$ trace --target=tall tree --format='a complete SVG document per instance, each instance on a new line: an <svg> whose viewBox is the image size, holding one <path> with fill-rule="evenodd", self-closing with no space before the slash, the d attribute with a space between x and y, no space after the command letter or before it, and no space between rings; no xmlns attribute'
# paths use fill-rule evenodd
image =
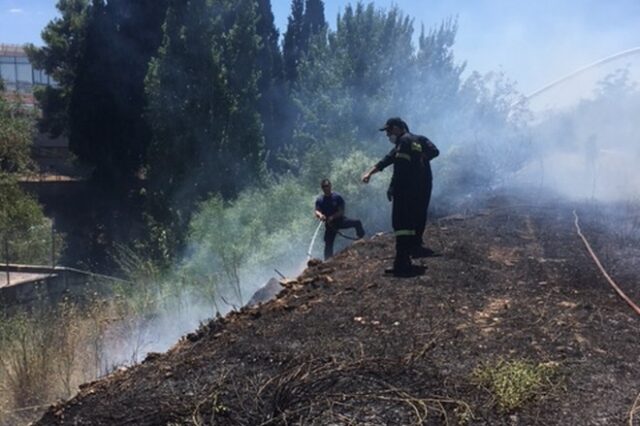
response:
<svg viewBox="0 0 640 426"><path fill-rule="evenodd" d="M304 151L313 146L314 151L329 143L341 141L332 148L342 152L372 137L372 129L379 127L380 117L392 113L390 106L395 98L402 92L410 92L405 80L411 70L413 54L411 42L413 30L411 20L403 15L396 7L387 12L376 10L373 4L365 6L359 2L356 7L348 6L338 19L336 31L329 31L326 46L321 39L311 46L312 53L305 58L300 68L300 74L294 97L303 115L296 129L297 145Z"/></svg>
<svg viewBox="0 0 640 426"><path fill-rule="evenodd" d="M287 121L287 112L289 98L284 79L283 62L282 56L279 46L279 33L275 26L270 0L258 0L258 21L256 25L256 30L261 40L257 58L257 67L260 73L258 81L258 88L260 95L258 106L264 127L265 146L268 152L274 153L289 140Z"/></svg>
<svg viewBox="0 0 640 426"><path fill-rule="evenodd" d="M324 14L324 4L322 0L293 0L291 8L291 13L288 19L287 30L284 37L283 50L285 76L288 82L292 83L297 80L299 66L304 57L308 52L311 41L319 34L323 33L326 26Z"/></svg>
<svg viewBox="0 0 640 426"><path fill-rule="evenodd" d="M265 91L277 81L281 80L283 76L283 71L282 56L279 47L279 33L274 22L274 17L270 0L257 0L257 13L258 19L256 23L256 31L261 40L257 62L261 73L259 81L259 87L262 93Z"/></svg>
<svg viewBox="0 0 640 426"><path fill-rule="evenodd" d="M90 13L82 58L79 65L70 103L70 147L80 159L95 166L95 172L100 182L110 185L126 183L118 187L127 188L126 182L131 179L143 164L150 135L150 131L142 117L145 104L144 91L144 82L149 60L156 51L161 40L161 26L165 16L166 1L145 0L137 2L122 0L94 0Z"/></svg>
<svg viewBox="0 0 640 426"><path fill-rule="evenodd" d="M168 260L183 242L181 236L188 223L192 203L196 201L200 186L196 176L207 164L206 159L200 152L200 147L210 143L222 115L229 103L223 92L224 81L218 56L213 53L211 47L212 31L205 0L195 0L187 3L180 0L170 0L164 30L163 41L156 58L152 59L146 81L146 90L149 102L147 115L152 131L152 137L148 155L148 199L149 227L153 245L159 249L157 256Z"/></svg>
<svg viewBox="0 0 640 426"><path fill-rule="evenodd" d="M35 68L44 70L55 80L56 85L37 90L36 95L42 110L42 117L39 124L40 128L55 137L68 132L69 126L68 111L71 94L75 82L78 65L80 61L84 43L89 9L89 0L59 0L56 6L60 13L60 17L53 20L44 28L41 35L45 45L39 48L32 45L27 45L27 51L31 62Z"/></svg>
<svg viewBox="0 0 640 426"><path fill-rule="evenodd" d="M326 25L324 10L324 4L322 0L306 0L303 23L303 32L307 40L317 34L321 33Z"/></svg>
<svg viewBox="0 0 640 426"><path fill-rule="evenodd" d="M147 79L147 92L149 99L148 117L153 131L153 139L150 147L149 170L150 210L153 220L171 233L170 251L179 248L182 244L190 217L195 205L213 193L219 193L226 198L231 198L240 190L260 177L263 165L263 147L262 126L257 107L259 74L255 59L261 49L257 32L258 14L254 0L193 0L187 3L171 0L167 17L163 42L157 57L152 62Z"/></svg>
<svg viewBox="0 0 640 426"><path fill-rule="evenodd" d="M418 43L418 48L415 60L415 79L428 91L429 95L412 100L412 103L422 116L434 121L440 120L444 105L459 101L458 93L462 83L461 75L465 68L465 64L456 64L452 50L457 32L458 27L456 19L447 19L437 28L431 29L427 34L422 27Z"/></svg>
<svg viewBox="0 0 640 426"><path fill-rule="evenodd" d="M304 33L304 5L303 0L292 0L291 13L288 19L287 29L284 36L283 45L284 73L287 81L292 82L296 80L297 74L297 68L303 53L302 49Z"/></svg>
<svg viewBox="0 0 640 426"><path fill-rule="evenodd" d="M260 97L258 83L261 74L255 59L259 52L260 46L256 25L259 20L258 12L254 0L226 0L223 2L228 20L214 20L214 52L217 48L222 51L227 87L231 101L231 107L227 114L226 126L222 128L222 145L224 149L218 156L218 161L221 156L225 166L221 171L227 179L221 193L224 197L235 196L238 191L257 181L264 171L264 148L263 125L256 106Z"/></svg>

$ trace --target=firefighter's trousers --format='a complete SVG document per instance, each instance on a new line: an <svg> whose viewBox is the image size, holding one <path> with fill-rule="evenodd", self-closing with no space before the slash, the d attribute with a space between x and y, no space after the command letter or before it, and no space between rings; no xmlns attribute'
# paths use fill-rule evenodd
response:
<svg viewBox="0 0 640 426"><path fill-rule="evenodd" d="M394 230L396 241L396 251L393 268L397 271L409 269L411 265L410 255L416 239L416 230L418 226L418 217L423 208L423 206L416 203L415 192L397 192L393 193L392 218L392 225Z"/></svg>
<svg viewBox="0 0 640 426"><path fill-rule="evenodd" d="M427 220L428 210L429 205L432 191L432 182L430 181L426 183L424 190L420 190L418 198L416 200L416 204L421 207L416 213L416 233L414 241L414 248L420 248L423 244L423 236L425 229Z"/></svg>

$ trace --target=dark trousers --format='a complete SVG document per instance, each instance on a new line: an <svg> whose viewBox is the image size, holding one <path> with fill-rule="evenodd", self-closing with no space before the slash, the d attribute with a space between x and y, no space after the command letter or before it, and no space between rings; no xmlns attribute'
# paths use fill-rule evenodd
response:
<svg viewBox="0 0 640 426"><path fill-rule="evenodd" d="M417 249L423 245L423 236L426 226L428 211L432 190L432 183L428 182L425 190L420 192L423 194L416 200L417 206L420 209L416 211L416 233L413 244Z"/></svg>
<svg viewBox="0 0 640 426"><path fill-rule="evenodd" d="M326 260L333 256L333 246L338 230L351 228L355 228L358 237L362 237L364 234L364 230L361 221L357 220L353 220L345 217L334 220L325 224L324 243L325 241L324 254L324 259Z"/></svg>
<svg viewBox="0 0 640 426"><path fill-rule="evenodd" d="M415 197L411 196L411 191L407 193L394 193L392 209L392 225L394 230L396 241L396 252L393 266L395 270L401 270L406 269L411 266L410 256L416 240L416 230L418 226L419 211L423 209L416 206Z"/></svg>

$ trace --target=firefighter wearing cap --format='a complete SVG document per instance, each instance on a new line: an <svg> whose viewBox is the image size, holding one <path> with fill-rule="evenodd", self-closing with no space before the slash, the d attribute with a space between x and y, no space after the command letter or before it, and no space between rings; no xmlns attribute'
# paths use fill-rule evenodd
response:
<svg viewBox="0 0 640 426"><path fill-rule="evenodd" d="M391 184L388 194L392 201L392 224L396 239L396 250L393 268L385 270L388 273L392 273L397 276L405 276L412 275L414 271L410 256L415 241L418 218L418 209L415 204L416 199L423 190L424 174L424 165L422 159L422 148L406 130L406 124L398 118L389 119L381 131L386 131L389 140L395 145L393 150L388 154L394 166Z"/></svg>
<svg viewBox="0 0 640 426"><path fill-rule="evenodd" d="M424 178L420 180L423 185L422 189L416 194L415 202L416 208L416 232L412 246L411 252L414 257L420 257L433 255L433 251L423 246L423 236L426 225L427 215L429 205L432 191L432 180L433 180L430 161L439 155L439 150L427 137L410 133L407 124L401 119L397 117L395 118L390 118L380 130L389 133L388 129L395 127L399 127L403 129L401 138L411 138L412 142L420 144L422 151L421 156ZM391 151L362 176L363 183L368 183L372 175L383 170L393 163L397 145L394 146ZM394 184L392 180L387 196L391 201Z"/></svg>

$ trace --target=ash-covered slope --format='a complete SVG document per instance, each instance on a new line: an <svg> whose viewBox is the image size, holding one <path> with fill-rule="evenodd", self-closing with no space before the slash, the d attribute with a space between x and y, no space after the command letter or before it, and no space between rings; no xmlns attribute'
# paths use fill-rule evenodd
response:
<svg viewBox="0 0 640 426"><path fill-rule="evenodd" d="M380 236L358 243L326 263L309 268L274 301L217 320L179 342L169 353L153 355L139 365L83 387L74 399L49 409L38 425L193 424L255 425L270 424L361 424L374 425L444 424L601 425L627 424L633 403L640 390L640 318L614 294L586 253L575 231L571 206L531 206L494 200L492 207L466 216L444 218L428 226L428 241L442 256L415 261L428 267L423 277L395 278L382 274L394 254L392 236ZM499 361L525 360L533 365L548 365L553 371L547 382L516 408L505 409L491 390L478 384L476 369ZM630 247L621 247L596 223L583 226L585 233L594 237L596 250L605 250L610 264L619 255L626 257L613 273L624 278L629 297L640 301L638 282L638 262L629 261Z"/></svg>

